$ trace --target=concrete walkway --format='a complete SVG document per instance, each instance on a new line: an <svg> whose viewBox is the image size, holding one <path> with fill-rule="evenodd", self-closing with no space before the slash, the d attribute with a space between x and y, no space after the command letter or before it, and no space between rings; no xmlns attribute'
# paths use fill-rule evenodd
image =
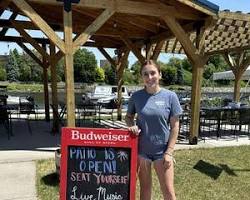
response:
<svg viewBox="0 0 250 200"><path fill-rule="evenodd" d="M13 130L14 136L8 140L4 129L0 123L0 200L37 200L37 197L35 185L35 178L36 174L35 169L35 160L53 158L54 156L54 151L60 143L60 139L59 134L55 135L50 135L51 124L43 121L34 121L30 123L32 132L29 132L26 120L19 121L13 121ZM236 140L231 138L227 139L222 139L216 140L208 139L205 141L200 141L198 145L188 145L187 142L181 142L176 145L176 149L206 148L210 148L222 146L227 146L250 145L250 141L248 137L245 136Z"/></svg>

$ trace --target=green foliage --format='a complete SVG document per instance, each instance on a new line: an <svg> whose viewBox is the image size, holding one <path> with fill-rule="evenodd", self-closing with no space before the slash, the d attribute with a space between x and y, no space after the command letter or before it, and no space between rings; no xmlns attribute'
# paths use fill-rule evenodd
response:
<svg viewBox="0 0 250 200"><path fill-rule="evenodd" d="M190 85L188 86L192 85L192 73L190 71L184 70L183 71L183 77L184 85Z"/></svg>
<svg viewBox="0 0 250 200"><path fill-rule="evenodd" d="M7 80L7 76L5 68L2 66L0 66L0 81L6 81Z"/></svg>
<svg viewBox="0 0 250 200"><path fill-rule="evenodd" d="M95 81L95 74L96 70L95 69L97 66L97 62L93 53L84 48L77 50L75 54L74 55L74 76L75 82L90 83L96 82Z"/></svg>
<svg viewBox="0 0 250 200"><path fill-rule="evenodd" d="M177 79L177 69L175 67L166 65L162 65L161 69L162 75L162 82L166 85L168 85L175 84L175 83Z"/></svg>
<svg viewBox="0 0 250 200"><path fill-rule="evenodd" d="M216 68L214 64L212 63L208 63L210 64L205 65L203 76L205 79L209 79L212 80L213 73L216 72Z"/></svg>
<svg viewBox="0 0 250 200"><path fill-rule="evenodd" d="M39 92L43 91L43 85L41 84L30 84L14 83L9 83L7 87L8 92L9 91L22 92Z"/></svg>
<svg viewBox="0 0 250 200"><path fill-rule="evenodd" d="M95 74L96 72L95 77L95 82L101 83L105 81L105 73L103 69L99 67L96 67L95 70Z"/></svg>
<svg viewBox="0 0 250 200"><path fill-rule="evenodd" d="M116 80L116 76L115 67L111 65L107 65L103 66L103 68L105 72L105 83L111 85L115 85L117 81Z"/></svg>
<svg viewBox="0 0 250 200"><path fill-rule="evenodd" d="M17 81L19 76L19 63L20 57L17 50L15 49L12 51L10 51L8 62L6 67L7 75L7 80L9 80L11 82Z"/></svg>

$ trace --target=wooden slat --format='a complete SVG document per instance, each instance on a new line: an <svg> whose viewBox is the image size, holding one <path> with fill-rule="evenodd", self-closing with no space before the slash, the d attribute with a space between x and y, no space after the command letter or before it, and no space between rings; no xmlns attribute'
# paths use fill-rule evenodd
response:
<svg viewBox="0 0 250 200"><path fill-rule="evenodd" d="M65 47L64 43L60 38L53 30L35 11L25 0L12 0L18 8L28 16L35 25L41 29L41 30L64 54L65 52Z"/></svg>
<svg viewBox="0 0 250 200"><path fill-rule="evenodd" d="M49 60L50 59L48 54L47 53L33 38L27 33L26 32L21 25L14 21L12 21L13 24L16 29L20 34L21 35L22 35L24 39L32 45L44 58L47 59L48 62Z"/></svg>
<svg viewBox="0 0 250 200"><path fill-rule="evenodd" d="M186 53L192 61L193 62L197 62L195 61L199 59L198 58L196 54L195 55L196 50L194 46L190 40L190 39L177 21L173 18L168 16L164 16L163 18L166 23L169 27L176 37L180 42L185 50Z"/></svg>
<svg viewBox="0 0 250 200"><path fill-rule="evenodd" d="M127 36L122 33L121 34L121 38L129 49L132 51L139 61L140 63L144 63L145 59L142 55L140 51L139 51L137 47L131 40L127 38Z"/></svg>
<svg viewBox="0 0 250 200"><path fill-rule="evenodd" d="M7 33L8 29L9 28L4 27L0 32L0 35L3 36ZM12 21L13 20L16 18L17 14L18 13L12 13L8 20Z"/></svg>
<svg viewBox="0 0 250 200"><path fill-rule="evenodd" d="M123 0L112 0L114 1L106 0L84 0L86 1L81 1L77 4L73 6L86 8L103 9L115 9L115 12L121 13L134 14L149 16L153 16L158 17L166 15L173 16L177 18L184 19L198 20L200 18L195 15L191 13L193 12L187 13L181 13L176 10L174 6L170 6L162 3L156 2L158 3L133 1ZM28 0L31 2L35 2L44 4L55 5L61 5L61 3L56 0Z"/></svg>
<svg viewBox="0 0 250 200"><path fill-rule="evenodd" d="M95 33L114 13L114 10L106 9L101 15L97 17L95 21L85 29L85 31L78 36L76 40L75 39L73 46L74 44L74 52L87 41L90 36L91 35Z"/></svg>
<svg viewBox="0 0 250 200"><path fill-rule="evenodd" d="M103 55L110 63L111 65L116 66L115 60L111 58L111 56L106 52L104 48L98 48L99 50Z"/></svg>
<svg viewBox="0 0 250 200"><path fill-rule="evenodd" d="M17 42L17 43L30 57L38 64L42 67L43 67L43 64L41 60L31 51L21 42Z"/></svg>

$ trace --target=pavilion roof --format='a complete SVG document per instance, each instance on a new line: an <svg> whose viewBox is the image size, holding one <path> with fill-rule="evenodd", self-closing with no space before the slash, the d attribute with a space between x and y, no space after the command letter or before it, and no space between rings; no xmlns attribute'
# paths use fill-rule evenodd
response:
<svg viewBox="0 0 250 200"><path fill-rule="evenodd" d="M110 17L99 30L91 35L89 42L84 45L97 47L118 48L125 46L123 37L126 37L136 45L141 46L149 41L156 40L162 36L174 36L166 24L160 17L164 15L170 15L178 20L178 21L186 30L191 31L195 29L195 24L199 23L211 16L215 17L217 12L217 6L204 0L188 1L190 0L136 0L132 1L122 0L117 1L111 0L90 0L88 1L80 1L80 4L72 4L73 26L73 32L77 35L81 34L96 18L102 14L105 9L115 7L115 14ZM63 32L63 5L62 1L52 0L25 0L55 31ZM34 23L30 21L18 20L14 18L9 20L0 19L0 27L5 28L13 28L12 20L21 25L23 29L38 30ZM15 14L23 14L10 0L9 3L0 3L0 10L7 9ZM14 39L5 34L0 34L0 41L9 41ZM15 38L14 41L19 39Z"/></svg>

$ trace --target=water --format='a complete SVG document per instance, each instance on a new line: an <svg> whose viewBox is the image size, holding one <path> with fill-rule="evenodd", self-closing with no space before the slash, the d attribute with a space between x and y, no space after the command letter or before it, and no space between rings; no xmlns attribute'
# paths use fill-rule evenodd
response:
<svg viewBox="0 0 250 200"><path fill-rule="evenodd" d="M35 102L35 103L38 107L39 108L43 109L45 107L44 104L44 93L40 92L34 93L36 92L8 92L9 95L17 96L21 97L32 96L34 98ZM66 94L63 92L58 92L58 101L61 102L66 102L65 100L66 98ZM76 103L81 101L81 99L82 93L76 93L75 95ZM53 103L52 102L52 96L50 92L49 97L49 104Z"/></svg>
<svg viewBox="0 0 250 200"><path fill-rule="evenodd" d="M40 92L36 93L28 92L8 92L9 95L18 96L31 96L34 98L36 106L37 104L39 108L44 108L44 93ZM218 97L225 99L225 98L232 99L233 99L233 92L203 92L202 94L202 98L205 99L209 98ZM66 102L65 99L66 99L65 92L58 92L58 101L61 102ZM180 98L187 97L191 97L190 91L188 92L182 91L184 92L177 92L178 97ZM82 94L84 93L75 93L75 100L76 104L82 100ZM49 95L49 101L50 105L52 102L52 98L50 93ZM248 93L244 93L244 96L250 96L250 95L249 91Z"/></svg>

